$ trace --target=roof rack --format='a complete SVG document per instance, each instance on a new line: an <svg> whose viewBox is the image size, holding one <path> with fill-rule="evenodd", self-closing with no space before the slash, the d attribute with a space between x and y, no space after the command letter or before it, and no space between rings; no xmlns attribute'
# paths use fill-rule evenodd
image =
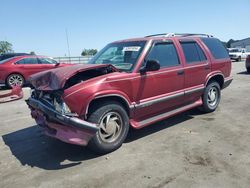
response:
<svg viewBox="0 0 250 188"><path fill-rule="evenodd" d="M214 37L211 35L205 34L189 33L164 33L160 34L156 34L145 36L146 38L149 37L173 37L177 36L182 37L197 36L206 37Z"/></svg>

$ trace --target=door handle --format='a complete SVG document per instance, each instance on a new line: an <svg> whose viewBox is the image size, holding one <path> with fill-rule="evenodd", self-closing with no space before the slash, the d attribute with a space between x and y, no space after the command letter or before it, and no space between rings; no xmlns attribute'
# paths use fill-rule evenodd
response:
<svg viewBox="0 0 250 188"><path fill-rule="evenodd" d="M179 70L178 72L177 70L177 75L183 75L184 74L184 70Z"/></svg>
<svg viewBox="0 0 250 188"><path fill-rule="evenodd" d="M210 66L208 65L204 67L205 70L209 70L210 68Z"/></svg>

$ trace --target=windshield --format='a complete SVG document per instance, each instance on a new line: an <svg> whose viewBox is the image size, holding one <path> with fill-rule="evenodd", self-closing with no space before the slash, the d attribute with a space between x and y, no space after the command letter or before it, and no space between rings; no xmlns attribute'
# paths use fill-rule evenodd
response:
<svg viewBox="0 0 250 188"><path fill-rule="evenodd" d="M240 52L240 50L238 49L229 49L229 52Z"/></svg>
<svg viewBox="0 0 250 188"><path fill-rule="evenodd" d="M108 45L105 47L92 58L88 63L91 64L111 64L117 68L118 70L122 71L131 72L133 68L137 61L145 45L146 41L134 41L132 42L126 42L112 43Z"/></svg>

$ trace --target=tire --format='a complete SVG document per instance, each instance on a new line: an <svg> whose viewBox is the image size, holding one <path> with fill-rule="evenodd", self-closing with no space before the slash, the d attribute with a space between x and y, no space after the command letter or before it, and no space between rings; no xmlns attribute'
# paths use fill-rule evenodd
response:
<svg viewBox="0 0 250 188"><path fill-rule="evenodd" d="M213 81L206 86L206 87L203 94L202 98L203 104L199 109L203 112L207 113L215 111L219 104L220 103L221 95L220 85L217 82Z"/></svg>
<svg viewBox="0 0 250 188"><path fill-rule="evenodd" d="M101 154L103 154L111 152L119 148L122 144L126 138L128 133L129 127L129 118L127 113L123 107L122 108L121 104L115 101L106 101L101 103L94 106L93 106L88 119L89 122L97 123L100 127L100 128L92 139L89 141L88 148L96 153ZM107 121L109 122L107 125Z"/></svg>
<svg viewBox="0 0 250 188"><path fill-rule="evenodd" d="M250 68L247 68L247 72L250 73Z"/></svg>
<svg viewBox="0 0 250 188"><path fill-rule="evenodd" d="M24 77L20 74L14 73L15 74L11 74L7 77L6 82L7 87L12 88L14 86L18 86L22 87L23 86L25 81Z"/></svg>
<svg viewBox="0 0 250 188"><path fill-rule="evenodd" d="M237 60L239 63L241 60L241 56L239 56Z"/></svg>

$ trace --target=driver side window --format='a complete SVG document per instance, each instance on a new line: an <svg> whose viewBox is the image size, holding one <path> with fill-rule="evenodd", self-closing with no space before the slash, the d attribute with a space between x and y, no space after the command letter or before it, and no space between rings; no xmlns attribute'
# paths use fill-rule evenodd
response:
<svg viewBox="0 0 250 188"><path fill-rule="evenodd" d="M160 63L160 67L162 68L167 67L177 66L180 64L177 52L175 47L173 43L171 42L158 42L160 43L156 43L152 48L147 58L147 60L156 60Z"/></svg>
<svg viewBox="0 0 250 188"><path fill-rule="evenodd" d="M21 60L17 62L15 63L17 64L38 64L38 62L37 58L26 58Z"/></svg>
<svg viewBox="0 0 250 188"><path fill-rule="evenodd" d="M39 60L40 62L38 63L43 64L56 64L57 62L55 60L47 58L39 58Z"/></svg>

